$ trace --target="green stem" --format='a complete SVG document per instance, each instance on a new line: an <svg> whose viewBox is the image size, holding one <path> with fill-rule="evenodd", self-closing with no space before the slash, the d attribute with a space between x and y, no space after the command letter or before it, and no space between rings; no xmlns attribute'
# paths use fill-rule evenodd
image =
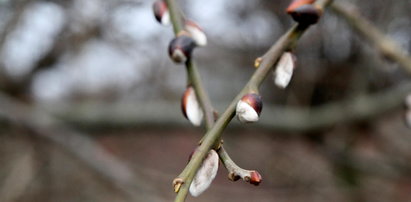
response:
<svg viewBox="0 0 411 202"><path fill-rule="evenodd" d="M174 33L177 34L183 29L183 20L179 12L177 5L174 1L175 0L165 0L169 10L170 18L172 22Z"/></svg>

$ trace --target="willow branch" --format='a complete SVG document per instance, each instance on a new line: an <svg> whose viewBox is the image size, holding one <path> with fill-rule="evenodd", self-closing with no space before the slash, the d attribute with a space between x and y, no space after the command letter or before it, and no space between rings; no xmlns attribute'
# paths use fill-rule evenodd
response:
<svg viewBox="0 0 411 202"><path fill-rule="evenodd" d="M396 44L396 42L386 36L361 15L359 11L352 4L345 2L343 3L341 1L334 3L330 8L336 13L345 19L352 28L360 34L367 40L372 44L386 57L400 64L407 72L411 74L411 59L406 53L406 51Z"/></svg>
<svg viewBox="0 0 411 202"><path fill-rule="evenodd" d="M186 63L186 66L188 78L188 83L194 87L196 95L199 101L201 107L205 115L206 124L206 128L209 129L212 127L215 121L214 116L214 109L212 105L208 95L205 90L202 84L201 78L198 71L194 60L190 58ZM173 26L174 33L177 35L183 28L182 23L183 18L174 0L168 0L166 1L170 11L170 15ZM182 173L173 182L174 187L175 191L182 194L184 199L188 192L188 186L183 187L183 190L180 189L182 184L191 185L192 179L184 177L189 174L190 169L184 169ZM222 140L218 141L217 147L225 151L219 143ZM228 153L224 152L225 156L229 157ZM240 175L246 177L250 175ZM221 156L220 154L220 158L223 159ZM225 163L225 161L222 162Z"/></svg>
<svg viewBox="0 0 411 202"><path fill-rule="evenodd" d="M273 45L266 54L261 57L261 63L258 69L254 73L246 85L231 103L225 111L219 118L214 125L205 135L202 143L198 148L197 152L193 154L192 158L186 167L183 172L184 176L179 176L186 180L186 183L182 184L181 190L178 193L175 202L183 202L185 199L191 182L197 171L201 165L202 161L215 143L221 138L221 134L228 124L231 121L235 114L236 103L241 99L241 97L250 91L259 87L272 69L273 66L277 61L283 52L296 42L308 27L296 25L292 28ZM319 0L317 4L322 8L332 1L330 0Z"/></svg>

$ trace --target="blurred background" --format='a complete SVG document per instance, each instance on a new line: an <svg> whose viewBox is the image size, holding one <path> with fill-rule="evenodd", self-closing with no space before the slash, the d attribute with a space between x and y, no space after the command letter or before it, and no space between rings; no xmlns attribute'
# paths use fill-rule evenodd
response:
<svg viewBox="0 0 411 202"><path fill-rule="evenodd" d="M0 201L36 202L137 201L174 201L171 182L186 165L188 157L204 133L204 129L191 126L181 113L180 100L186 84L185 66L175 64L168 58L167 47L174 35L171 26L165 27L156 22L152 12L153 0L0 0ZM198 198L188 197L187 201L245 202L292 201L339 201L411 201L411 130L406 126L404 96L410 92L410 75L394 62L381 57L380 52L353 31L343 19L328 10L319 23L307 30L296 47L297 67L289 87L283 91L274 85L272 75L268 76L261 89L264 105L260 123L242 126L235 118L223 134L226 149L241 167L258 170L263 175L263 183L256 187L240 181L234 183L227 179L227 173L222 164L216 179L208 190ZM242 88L254 70L254 58L263 55L274 42L293 25L293 21L284 11L290 1L246 0L178 0L186 16L202 26L208 37L208 46L193 51L204 83L216 110L221 112ZM385 1L339 0L354 3L365 17L408 52L411 48L411 0Z"/></svg>

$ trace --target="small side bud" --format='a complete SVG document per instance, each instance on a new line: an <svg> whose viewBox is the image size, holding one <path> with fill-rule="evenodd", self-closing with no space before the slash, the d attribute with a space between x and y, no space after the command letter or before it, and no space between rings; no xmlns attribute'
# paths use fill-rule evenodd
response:
<svg viewBox="0 0 411 202"><path fill-rule="evenodd" d="M228 179L232 181L237 181L242 178L240 177L242 176L235 174L237 173L231 172L228 174Z"/></svg>
<svg viewBox="0 0 411 202"><path fill-rule="evenodd" d="M211 149L207 156L204 160L200 168L197 172L190 186L189 190L192 196L197 197L207 189L216 176L218 170L219 162L219 157L216 151Z"/></svg>
<svg viewBox="0 0 411 202"><path fill-rule="evenodd" d="M293 19L301 25L308 26L317 23L322 14L322 10L316 6L311 4L304 4L292 10L290 10L289 14L291 15Z"/></svg>
<svg viewBox="0 0 411 202"><path fill-rule="evenodd" d="M200 126L203 118L203 112L199 104L193 87L189 86L184 93L182 98L181 105L182 110L183 114L192 124L196 126Z"/></svg>
<svg viewBox="0 0 411 202"><path fill-rule="evenodd" d="M237 104L236 109L236 114L240 122L247 123L255 122L259 120L259 116L261 112L262 108L262 100L260 95L254 93L251 93L244 95L241 99Z"/></svg>
<svg viewBox="0 0 411 202"><path fill-rule="evenodd" d="M262 57L259 57L255 59L254 63L254 67L257 68L261 65L262 59Z"/></svg>
<svg viewBox="0 0 411 202"><path fill-rule="evenodd" d="M173 181L173 186L175 193L178 193L182 185L183 183L184 185L184 180L180 178L175 178Z"/></svg>
<svg viewBox="0 0 411 202"><path fill-rule="evenodd" d="M153 8L154 15L156 19L160 24L165 25L169 25L170 23L170 16L168 8L166 3L162 0L159 0L155 2L154 1Z"/></svg>
<svg viewBox="0 0 411 202"><path fill-rule="evenodd" d="M284 52L278 62L273 76L275 85L276 85L281 88L286 88L288 85L292 77L294 69L295 69L296 65L296 58L294 54L290 52Z"/></svg>
<svg viewBox="0 0 411 202"><path fill-rule="evenodd" d="M191 36L194 40L197 46L203 46L207 45L207 38L205 33L201 27L196 23L194 21L188 20L186 21L185 22L185 30L191 34Z"/></svg>
<svg viewBox="0 0 411 202"><path fill-rule="evenodd" d="M181 33L172 40L169 45L168 49L169 55L172 60L177 63L183 63L187 61L191 56L192 52L196 45L193 39L186 33Z"/></svg>

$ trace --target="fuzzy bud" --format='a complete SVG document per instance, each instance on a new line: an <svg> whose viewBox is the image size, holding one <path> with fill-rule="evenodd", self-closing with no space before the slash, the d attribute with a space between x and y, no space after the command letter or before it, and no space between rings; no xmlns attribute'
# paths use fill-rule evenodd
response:
<svg viewBox="0 0 411 202"><path fill-rule="evenodd" d="M214 150L210 150L210 151L205 159L204 159L202 164L200 168L197 172L190 186L189 190L192 196L197 197L207 189L216 176L218 170L219 162L219 157L216 151Z"/></svg>
<svg viewBox="0 0 411 202"><path fill-rule="evenodd" d="M200 126L203 118L203 112L199 104L193 87L189 86L184 93L182 98L181 105L182 110L183 114L192 124L196 126Z"/></svg>
<svg viewBox="0 0 411 202"><path fill-rule="evenodd" d="M247 123L255 122L259 120L259 116L261 112L262 108L262 100L260 95L254 93L251 93L244 95L241 99L237 104L236 109L236 114L240 122Z"/></svg>
<svg viewBox="0 0 411 202"><path fill-rule="evenodd" d="M156 19L160 24L165 25L169 25L170 23L170 16L168 8L166 2L162 0L157 0L153 5L153 9L154 15Z"/></svg>
<svg viewBox="0 0 411 202"><path fill-rule="evenodd" d="M275 85L276 85L281 88L286 88L288 85L292 77L294 69L295 69L296 65L296 58L294 54L290 52L284 52L278 62L273 76Z"/></svg>
<svg viewBox="0 0 411 202"><path fill-rule="evenodd" d="M170 42L168 49L169 55L172 60L177 63L183 63L187 61L191 56L192 52L196 45L192 37L191 37L186 33L182 32L184 33L181 33Z"/></svg>
<svg viewBox="0 0 411 202"><path fill-rule="evenodd" d="M194 40L197 46L205 46L207 43L207 38L205 33L201 27L196 23L194 21L188 20L186 21L185 22L185 30L191 34L191 36Z"/></svg>

